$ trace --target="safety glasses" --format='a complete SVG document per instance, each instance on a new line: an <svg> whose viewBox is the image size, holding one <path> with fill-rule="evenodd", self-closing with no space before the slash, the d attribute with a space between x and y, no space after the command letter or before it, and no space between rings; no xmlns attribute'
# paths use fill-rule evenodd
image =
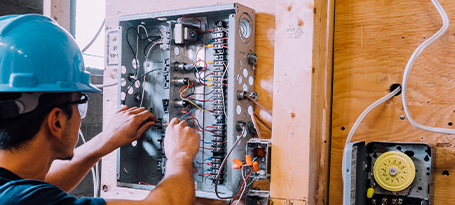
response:
<svg viewBox="0 0 455 205"><path fill-rule="evenodd" d="M41 113L53 108L57 107L68 106L76 104L78 105L78 110L82 119L86 117L88 105L87 104L88 99L89 101L89 97L85 94L81 93L81 99L76 101L65 103L57 105L52 105L44 108L37 112L37 113Z"/></svg>
<svg viewBox="0 0 455 205"><path fill-rule="evenodd" d="M86 115L88 106L87 102L89 99L87 95L82 93L81 98L80 100L68 103L67 105L77 104L78 105L78 109L82 120L83 119L87 116Z"/></svg>

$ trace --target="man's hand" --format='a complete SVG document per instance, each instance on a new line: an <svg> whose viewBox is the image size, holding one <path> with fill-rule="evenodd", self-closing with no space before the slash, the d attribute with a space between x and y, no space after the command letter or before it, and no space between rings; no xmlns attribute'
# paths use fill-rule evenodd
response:
<svg viewBox="0 0 455 205"><path fill-rule="evenodd" d="M143 107L139 108L136 107L130 108L128 106L124 106L118 111L116 113L109 122L106 128L103 132L105 143L103 147L108 149L108 153L122 146L130 143L137 139L148 129L157 122L155 115L151 113Z"/></svg>
<svg viewBox="0 0 455 205"><path fill-rule="evenodd" d="M168 128L167 126L164 142L164 146L166 157L170 160L177 160L181 159L191 163L193 162L199 149L200 141L200 137L193 129L189 127L186 121L179 121L176 117L170 121Z"/></svg>

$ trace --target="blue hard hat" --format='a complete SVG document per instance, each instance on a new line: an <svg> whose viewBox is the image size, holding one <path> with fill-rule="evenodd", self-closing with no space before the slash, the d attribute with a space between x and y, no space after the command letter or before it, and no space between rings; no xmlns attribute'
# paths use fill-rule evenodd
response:
<svg viewBox="0 0 455 205"><path fill-rule="evenodd" d="M41 15L29 14L27 15L10 15L0 17L0 92L100 92L100 90L90 84L90 76L89 72L85 71L85 67L82 54L73 37L52 19Z"/></svg>

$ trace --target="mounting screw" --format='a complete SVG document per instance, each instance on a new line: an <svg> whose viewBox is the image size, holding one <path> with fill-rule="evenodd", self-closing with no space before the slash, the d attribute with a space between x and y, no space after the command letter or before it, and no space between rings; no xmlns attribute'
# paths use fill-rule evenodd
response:
<svg viewBox="0 0 455 205"><path fill-rule="evenodd" d="M398 170L397 169L396 167L390 167L389 171L390 175L395 176L396 175Z"/></svg>
<svg viewBox="0 0 455 205"><path fill-rule="evenodd" d="M237 121L236 125L236 129L238 132L242 132L245 127L246 129L246 123L242 121Z"/></svg>
<svg viewBox="0 0 455 205"><path fill-rule="evenodd" d="M102 190L105 192L107 192L109 188L108 187L108 186L104 184L102 187Z"/></svg>
<svg viewBox="0 0 455 205"><path fill-rule="evenodd" d="M404 120L405 118L404 114L403 116L402 114L400 117L401 120Z"/></svg>
<svg viewBox="0 0 455 205"><path fill-rule="evenodd" d="M254 53L250 53L247 55L248 61L248 63L252 65L256 64L257 62L257 55Z"/></svg>

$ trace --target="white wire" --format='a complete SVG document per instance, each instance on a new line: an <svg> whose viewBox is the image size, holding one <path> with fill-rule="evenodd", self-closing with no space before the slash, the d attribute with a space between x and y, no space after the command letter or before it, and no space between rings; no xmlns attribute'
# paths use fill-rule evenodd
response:
<svg viewBox="0 0 455 205"><path fill-rule="evenodd" d="M91 168L93 183L93 194L95 198L98 197L99 197L98 192L99 192L98 188L99 188L98 182L99 180L99 176L97 175L98 171L98 163L97 163L94 165L96 166ZM82 140L83 144L87 143L86 142L86 141L83 134L81 130L79 128L79 136ZM96 173L95 171L96 169Z"/></svg>
<svg viewBox="0 0 455 205"><path fill-rule="evenodd" d="M245 190L247 185L246 180L244 175L244 171L243 170L244 166L242 166L241 170L241 174L243 181L244 179L244 184L245 184L241 194L238 199L238 200L235 205L238 205L239 201L240 202Z"/></svg>
<svg viewBox="0 0 455 205"><path fill-rule="evenodd" d="M159 44L162 44L162 41L158 41L154 43L150 46L150 47L147 53L146 58L147 60L149 55L149 54L153 47ZM143 100L145 91L144 82L145 84L145 77L144 77L142 85L143 89L142 90L142 95L141 100L140 107L142 107ZM145 67L144 70L145 72Z"/></svg>
<svg viewBox="0 0 455 205"><path fill-rule="evenodd" d="M150 47L147 53L146 58L147 60L149 55L149 54L153 47L158 44L162 44L162 41L158 41L154 43L150 46Z"/></svg>
<svg viewBox="0 0 455 205"><path fill-rule="evenodd" d="M385 96L381 98L375 102L365 109L357 119L354 124L350 131L346 140L345 147L346 150L346 145L350 143L354 133L361 122L366 115L373 109L377 106L381 104L394 96L402 89L399 87L396 88L396 89ZM342 173L344 177L346 175L345 160L345 152L343 152L342 165Z"/></svg>
<svg viewBox="0 0 455 205"><path fill-rule="evenodd" d="M118 84L118 82L113 82L115 83L107 84L94 84L92 85L98 88L102 88L107 87L114 86ZM121 79L122 82L127 80L125 80L125 79Z"/></svg>
<svg viewBox="0 0 455 205"><path fill-rule="evenodd" d="M444 34L447 30L449 26L449 20L447 15L442 7L437 0L432 0L434 5L440 14L443 21L443 25L441 29L435 34L430 38L420 45L414 52L410 58L407 64L403 75L402 88L402 101L404 110L407 118L414 127L424 130L432 132L448 134L455 134L455 129L439 128L421 125L414 121L410 114L407 104L406 95L407 88L407 84L410 72L413 65L416 60L426 47L430 45Z"/></svg>
<svg viewBox="0 0 455 205"><path fill-rule="evenodd" d="M90 48L95 41L99 36L99 35L101 32L105 24L105 19L104 19L99 29L95 35L92 39L81 51L83 53L89 48Z"/></svg>

